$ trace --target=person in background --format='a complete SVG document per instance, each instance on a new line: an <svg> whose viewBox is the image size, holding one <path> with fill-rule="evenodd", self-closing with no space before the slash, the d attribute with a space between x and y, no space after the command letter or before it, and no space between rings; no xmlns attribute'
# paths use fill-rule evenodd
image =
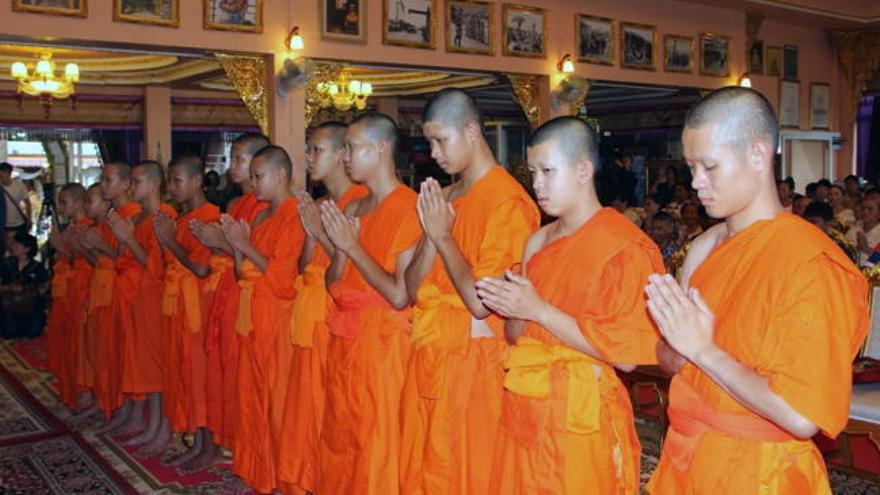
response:
<svg viewBox="0 0 880 495"><path fill-rule="evenodd" d="M822 179L816 183L815 200L818 201L827 202L828 200L829 192L832 185L828 179Z"/></svg>
<svg viewBox="0 0 880 495"><path fill-rule="evenodd" d="M642 225L642 220L638 211L630 206L629 196L625 194L619 193L613 200L611 206L641 228Z"/></svg>
<svg viewBox="0 0 880 495"><path fill-rule="evenodd" d="M691 202L687 202L681 206L680 215L681 222L679 230L679 242L683 245L703 232L703 227L698 204Z"/></svg>
<svg viewBox="0 0 880 495"><path fill-rule="evenodd" d="M42 202L42 192L37 187L37 180L28 180L23 182L25 185L27 192L26 200L30 207L30 215L29 217L31 225L37 224L41 212Z"/></svg>
<svg viewBox="0 0 880 495"><path fill-rule="evenodd" d="M675 217L665 212L661 211L654 215L650 228L646 230L650 237L658 245L665 264L671 256L678 252L681 248L677 231Z"/></svg>
<svg viewBox="0 0 880 495"><path fill-rule="evenodd" d="M844 188L846 195L846 199L845 204L854 211L862 198L862 192L860 186L860 181L858 177L854 175L848 175L844 180Z"/></svg>
<svg viewBox="0 0 880 495"><path fill-rule="evenodd" d="M805 189L805 196L811 200L809 201L816 201L816 191L818 187L818 184L814 182L808 183Z"/></svg>
<svg viewBox="0 0 880 495"><path fill-rule="evenodd" d="M792 204L792 213L799 216L803 216L806 208L812 201L809 197L804 196L797 193L795 193L793 197Z"/></svg>
<svg viewBox="0 0 880 495"><path fill-rule="evenodd" d="M777 190L780 202L786 211L791 211L792 209L793 192L791 188L789 183L785 180L778 180L777 183Z"/></svg>
<svg viewBox="0 0 880 495"><path fill-rule="evenodd" d="M840 227L836 230L845 231L856 221L854 211L846 206L845 202L846 198L845 192L843 187L835 184L830 187L828 194L828 203L832 209L834 220Z"/></svg>
<svg viewBox="0 0 880 495"><path fill-rule="evenodd" d="M859 259L858 250L855 245L846 238L846 236L834 227L835 216L832 208L829 204L814 202L807 206L803 215L805 219L816 226L834 240L835 242L854 263L858 263Z"/></svg>
<svg viewBox="0 0 880 495"><path fill-rule="evenodd" d="M5 208L6 212L5 229L19 231L26 233L30 230L31 224L30 220L32 216L31 206L27 199L28 194L27 187L19 180L12 177L13 166L8 162L4 162L0 164L0 182L5 198Z"/></svg>
<svg viewBox="0 0 880 495"><path fill-rule="evenodd" d="M24 232L18 231L13 235L8 247L11 256L5 259L0 270L0 298L3 310L2 321L2 338L9 339L25 337L32 338L40 336L46 323L45 315L48 274L46 270L35 258L38 250L36 238Z"/></svg>
<svg viewBox="0 0 880 495"><path fill-rule="evenodd" d="M656 214L665 208L666 204L662 201L662 197L658 194L653 194L646 197L643 210L641 216L641 226L646 232L650 232L651 223Z"/></svg>

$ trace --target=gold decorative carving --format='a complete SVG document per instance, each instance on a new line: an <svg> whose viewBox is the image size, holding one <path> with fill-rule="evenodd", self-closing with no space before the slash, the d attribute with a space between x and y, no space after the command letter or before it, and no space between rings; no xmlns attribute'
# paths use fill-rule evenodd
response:
<svg viewBox="0 0 880 495"><path fill-rule="evenodd" d="M865 90L866 82L871 79L875 71L880 68L880 30L856 31L849 31L835 30L832 34L837 49L839 62L850 89L850 110L854 120L861 98L861 93Z"/></svg>
<svg viewBox="0 0 880 495"><path fill-rule="evenodd" d="M312 121L321 109L320 101L319 86L323 83L328 83L336 81L344 68L343 64L331 62L315 62L315 68L308 80L305 91L305 123L306 127L310 126Z"/></svg>
<svg viewBox="0 0 880 495"><path fill-rule="evenodd" d="M268 78L267 61L264 57L228 54L222 53L214 53L224 72L264 134L269 135Z"/></svg>
<svg viewBox="0 0 880 495"><path fill-rule="evenodd" d="M541 122L539 76L531 75L506 74L511 83L515 98L521 107L531 127L536 128Z"/></svg>
<svg viewBox="0 0 880 495"><path fill-rule="evenodd" d="M588 79L585 82L585 90L583 91L583 95L570 103L570 116L577 116L580 112L580 110L583 106L585 102L591 88L591 83Z"/></svg>

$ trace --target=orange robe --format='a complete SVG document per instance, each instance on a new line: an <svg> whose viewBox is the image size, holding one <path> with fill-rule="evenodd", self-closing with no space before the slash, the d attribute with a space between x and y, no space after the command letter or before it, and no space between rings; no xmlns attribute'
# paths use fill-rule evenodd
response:
<svg viewBox="0 0 880 495"><path fill-rule="evenodd" d="M206 378L207 426L214 436L215 442L231 450L233 444L236 421L239 347L235 326L239 304L240 290L235 274L232 256L222 252L212 254L211 260L212 272L206 284L206 290L215 292L208 321L206 343L208 365ZM251 224L258 212L268 207L268 203L258 201L251 191L229 206L228 214L237 221L243 220Z"/></svg>
<svg viewBox="0 0 880 495"><path fill-rule="evenodd" d="M72 309L69 304L70 294L69 288L72 268L72 263L68 257L58 254L57 259L53 266L53 275L51 281L51 291L52 303L49 311L46 332L46 369L54 375L57 383L57 388L61 402L71 407L75 404L76 394L75 377L71 368L72 360L71 350L66 346L72 329L70 325L70 313Z"/></svg>
<svg viewBox="0 0 880 495"><path fill-rule="evenodd" d="M329 287L334 303L328 321L331 334L328 352L325 408L319 444L319 481L316 493L328 495L345 494L398 494L400 437L399 406L409 348L410 309L394 310L384 298L365 281L357 269L349 261L341 279ZM385 198L374 211L360 217L360 243L366 253L388 272L396 272L396 257L413 246L422 234L415 207L417 194L401 184Z"/></svg>
<svg viewBox="0 0 880 495"><path fill-rule="evenodd" d="M238 424L233 445L233 470L258 493L270 493L276 485L276 453L280 429L279 422L283 412L283 398L287 391L278 389L283 380L279 378L279 366L289 362L292 347L282 331L289 325L295 290L294 282L297 272L297 263L306 236L299 218L296 198L288 198L271 215L252 228L251 239L253 246L267 258L266 272L260 272L251 261L245 260L239 267L240 303L236 327L239 337L238 397Z"/></svg>
<svg viewBox="0 0 880 495"><path fill-rule="evenodd" d="M299 491L315 491L317 487L317 465L318 439L323 413L325 394L324 382L329 334L326 322L327 309L332 303L324 284L324 275L331 262L327 254L320 246L316 246L312 259L296 280L297 293L292 310L289 341L293 346L292 363L281 434L277 456L279 487L284 493L295 493ZM342 211L352 201L367 195L369 190L361 185L354 185L336 203Z"/></svg>
<svg viewBox="0 0 880 495"><path fill-rule="evenodd" d="M65 352L69 352L71 361L70 370L75 387L77 393L91 389L93 384L92 379L93 374L89 366L86 336L87 336L86 325L89 304L90 288L93 272L93 267L84 257L77 255L72 263L70 276L67 287L68 297L69 338L64 345ZM88 227L94 223L91 219L85 218L73 224L77 227Z"/></svg>
<svg viewBox="0 0 880 495"><path fill-rule="evenodd" d="M487 494L496 433L500 416L504 374L503 361L507 346L504 339L503 319L493 314L484 321L494 336L472 335L473 316L460 299L438 255L431 269L419 288L413 319L413 354L408 366L402 401L401 491L405 493L472 494ZM497 276L522 259L522 250L529 236L540 225L537 207L522 187L502 167L494 167L464 195L452 202L456 213L452 236L471 268L475 280L488 276Z"/></svg>
<svg viewBox="0 0 880 495"><path fill-rule="evenodd" d="M152 225L153 214L144 211L137 216L134 235L137 242L147 253L147 265L143 266L135 259L130 249L126 246L115 261L117 273L115 295L113 302L117 323L122 334L122 392L137 400L143 400L143 394L161 391L163 383L163 350L162 333L163 315L157 308L161 308L165 265L161 246ZM177 218L177 212L170 205L162 204L159 209L172 218Z"/></svg>
<svg viewBox="0 0 880 495"><path fill-rule="evenodd" d="M182 264L172 252L165 250L166 266L162 305L165 322L163 326L164 362L163 409L173 432L192 432L207 424L206 387L206 373L207 363L204 343L206 334L204 330L212 300L213 292L203 290L207 279L200 279ZM211 252L194 237L189 226L191 220L210 222L219 221L220 212L217 206L207 203L200 207L179 217L177 221L176 241L183 247L192 263L210 265Z"/></svg>
<svg viewBox="0 0 880 495"><path fill-rule="evenodd" d="M868 323L866 280L836 244L819 230L788 212L769 220L756 222L715 248L694 273L689 284L697 289L714 313L715 329L714 342L739 362L767 378L770 388L797 412L818 426L828 436L834 438L848 422L851 387L852 361L866 334ZM670 425L659 464L647 488L655 494L824 494L831 494L824 460L812 441L796 439L776 425L745 408L696 367L687 363L671 381L669 413Z"/></svg>
<svg viewBox="0 0 880 495"><path fill-rule="evenodd" d="M98 407L107 417L122 404L123 395L121 390L122 378L122 332L117 320L112 302L117 294L115 261L105 256L99 256L96 262L91 285L88 325L88 347L91 352L90 365L94 375L94 393ZM105 221L98 225L98 229L106 244L113 249L118 249L117 239ZM127 202L116 211L124 219L133 218L141 212L141 207L137 202Z"/></svg>
<svg viewBox="0 0 880 495"><path fill-rule="evenodd" d="M546 244L527 261L526 274L541 297L575 319L584 337L604 359L600 361L567 346L547 330L530 321L507 356L501 421L492 472L489 493L508 494L544 493L563 494L639 494L640 450L629 395L608 362L632 364L656 363L655 348L659 336L646 310L644 288L650 274L663 272L663 260L657 247L636 225L610 207L599 211L572 234Z"/></svg>

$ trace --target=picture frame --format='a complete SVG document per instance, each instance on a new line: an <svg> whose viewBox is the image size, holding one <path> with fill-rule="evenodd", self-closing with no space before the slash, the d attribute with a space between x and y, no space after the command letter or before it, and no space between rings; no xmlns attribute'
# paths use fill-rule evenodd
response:
<svg viewBox="0 0 880 495"><path fill-rule="evenodd" d="M468 0L446 0L446 15L445 44L447 52L489 55L495 55L495 11L494 4L482 1Z"/></svg>
<svg viewBox="0 0 880 495"><path fill-rule="evenodd" d="M831 93L829 83L811 83L810 88L810 128L817 129L828 130L830 127L829 117Z"/></svg>
<svg viewBox="0 0 880 495"><path fill-rule="evenodd" d="M693 72L694 37L666 34L664 37L664 69L666 72L689 73Z"/></svg>
<svg viewBox="0 0 880 495"><path fill-rule="evenodd" d="M797 45L790 45L784 45L783 68L783 78L790 80L798 80L798 49Z"/></svg>
<svg viewBox="0 0 880 495"><path fill-rule="evenodd" d="M125 22L179 28L179 0L155 0L146 7L144 2L133 2L130 0L113 0L113 20L117 22Z"/></svg>
<svg viewBox="0 0 880 495"><path fill-rule="evenodd" d="M751 44L747 53L748 59L748 64L749 68L748 71L750 75L764 75L764 42L761 40L754 40Z"/></svg>
<svg viewBox="0 0 880 495"><path fill-rule="evenodd" d="M437 14L436 0L383 0L383 44L429 49L436 49Z"/></svg>
<svg viewBox="0 0 880 495"><path fill-rule="evenodd" d="M203 28L209 30L216 30L255 33L263 33L263 0L246 0L242 8L232 12L224 8L223 0L204 0L204 13Z"/></svg>
<svg viewBox="0 0 880 495"><path fill-rule="evenodd" d="M578 51L576 59L580 62L613 66L616 53L616 23L613 19L582 14L575 14L575 45Z"/></svg>
<svg viewBox="0 0 880 495"><path fill-rule="evenodd" d="M651 25L626 22L621 22L619 26L620 36L620 64L622 68L656 71L657 47L658 36L655 26Z"/></svg>
<svg viewBox="0 0 880 495"><path fill-rule="evenodd" d="M861 357L880 360L880 286L870 283L870 323L867 337L861 352Z"/></svg>
<svg viewBox="0 0 880 495"><path fill-rule="evenodd" d="M780 127L787 128L799 128L800 118L800 82L787 80L780 80L779 101L779 121Z"/></svg>
<svg viewBox="0 0 880 495"><path fill-rule="evenodd" d="M35 0L12 0L12 10L15 12L20 12L67 16L80 17L87 18L88 10L88 0L60 0L54 3L59 5L47 5L37 4Z"/></svg>
<svg viewBox="0 0 880 495"><path fill-rule="evenodd" d="M336 0L318 0L319 4L320 26L320 37L324 40L363 44L367 43L367 15L366 0L346 0L341 4Z"/></svg>
<svg viewBox="0 0 880 495"><path fill-rule="evenodd" d="M700 74L705 76L728 77L730 74L730 36L707 33L700 33Z"/></svg>
<svg viewBox="0 0 880 495"><path fill-rule="evenodd" d="M780 77L782 70L782 48L778 46L767 46L766 51L766 76Z"/></svg>
<svg viewBox="0 0 880 495"><path fill-rule="evenodd" d="M541 58L546 58L547 46L547 20L546 9L525 5L505 3L502 7L502 34L503 54L509 56Z"/></svg>

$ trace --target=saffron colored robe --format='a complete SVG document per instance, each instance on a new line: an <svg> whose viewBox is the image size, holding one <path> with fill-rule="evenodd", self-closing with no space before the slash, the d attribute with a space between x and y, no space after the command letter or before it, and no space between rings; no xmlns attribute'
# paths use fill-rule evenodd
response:
<svg viewBox="0 0 880 495"><path fill-rule="evenodd" d="M240 289L235 275L233 257L225 253L213 253L210 261L212 272L206 284L206 290L215 291L207 326L206 345L208 364L206 381L207 385L206 397L207 401L207 426L214 436L214 440L220 445L232 450L236 423L239 346L235 326L239 305ZM231 205L227 213L237 221L245 220L250 225L258 212L268 207L268 203L258 201L253 193L249 192Z"/></svg>
<svg viewBox="0 0 880 495"><path fill-rule="evenodd" d="M67 360L69 349L65 348L65 344L69 337L70 308L68 303L69 295L69 286L72 268L72 263L68 257L58 254L52 269L51 290L52 303L49 311L46 332L46 369L55 375L56 385L61 402L70 407L75 403L75 377L71 376L71 371Z"/></svg>
<svg viewBox="0 0 880 495"><path fill-rule="evenodd" d="M818 229L791 213L782 213L775 218L754 223L715 248L693 274L689 286L697 288L714 315L714 342L738 361L768 379L769 387L797 412L818 426L828 436L834 438L848 422L851 387L852 361L865 336L868 324L866 280L836 244ZM831 494L824 460L811 440L798 440L774 424L747 409L689 362L675 376L670 387L669 428L659 464L647 488L651 494L736 494L801 495Z"/></svg>
<svg viewBox="0 0 880 495"><path fill-rule="evenodd" d="M419 288L413 315L413 353L408 366L402 401L401 492L410 494L425 493L448 494L487 494L496 434L501 413L504 373L503 362L507 347L503 331L503 319L493 314L482 322L491 335L472 336L473 316L461 300L438 254L430 271ZM538 228L540 219L537 208L522 186L501 167L494 167L452 204L456 213L452 236L472 270L473 279L498 275L522 260L523 248L530 234Z"/></svg>
<svg viewBox="0 0 880 495"><path fill-rule="evenodd" d="M277 458L279 489L286 494L308 491L314 492L317 488L318 437L322 420L325 396L325 377L327 353L330 336L326 321L328 309L332 302L324 283L324 274L332 261L320 245L316 245L312 259L295 281L297 292L292 309L288 338L293 348L292 363ZM341 196L336 205L342 210L352 201L367 195L369 190L361 185L353 185Z"/></svg>
<svg viewBox="0 0 880 495"><path fill-rule="evenodd" d="M396 310L367 282L349 261L341 278L328 288L334 302L328 321L331 334L328 352L326 396L322 429L320 433L318 493L326 495L349 494L398 494L400 437L399 402L409 350L410 309ZM396 272L397 256L413 247L421 233L416 211L416 193L400 184L372 212L360 217L360 243L366 253L388 272Z"/></svg>
<svg viewBox="0 0 880 495"><path fill-rule="evenodd" d="M614 209L604 208L589 219L574 233L546 244L527 261L526 274L541 297L576 320L585 339L604 359L600 361L567 346L548 331L534 322L529 322L508 355L501 423L492 471L489 494L639 494L640 451L629 395L608 363L641 364L656 363L655 349L659 336L647 312L644 290L650 274L663 272L663 261L657 246L633 223Z"/></svg>
<svg viewBox="0 0 880 495"><path fill-rule="evenodd" d="M92 379L93 374L89 366L87 350L86 332L86 324L88 312L91 282L93 273L93 267L84 257L78 254L72 262L70 276L68 280L67 291L69 338L62 348L66 350L65 359L70 358L70 371L76 393L90 390L93 384ZM88 218L84 218L74 224L75 228L87 228L93 225L93 221Z"/></svg>
<svg viewBox="0 0 880 495"><path fill-rule="evenodd" d="M266 272L261 273L251 261L245 260L239 268L240 301L236 330L239 335L238 399L238 419L233 446L233 471L258 493L270 493L276 485L276 456L280 427L275 427L283 412L283 399L287 390L277 390L281 382L279 378L279 360L288 362L292 348L285 332L288 327L294 298L297 263L306 236L299 218L296 199L291 197L279 205L276 211L252 228L251 239L254 247L267 258Z"/></svg>
<svg viewBox="0 0 880 495"><path fill-rule="evenodd" d="M214 292L205 291L206 279L200 279L180 262L172 252L165 250L166 265L162 304L164 319L163 331L165 371L163 375L163 409L173 432L192 432L207 425L206 376L207 362L204 342L206 333L205 328ZM190 220L198 220L208 223L220 220L220 212L217 206L208 203L179 217L177 221L176 241L183 247L192 263L209 266L211 252L194 237L189 226Z"/></svg>

